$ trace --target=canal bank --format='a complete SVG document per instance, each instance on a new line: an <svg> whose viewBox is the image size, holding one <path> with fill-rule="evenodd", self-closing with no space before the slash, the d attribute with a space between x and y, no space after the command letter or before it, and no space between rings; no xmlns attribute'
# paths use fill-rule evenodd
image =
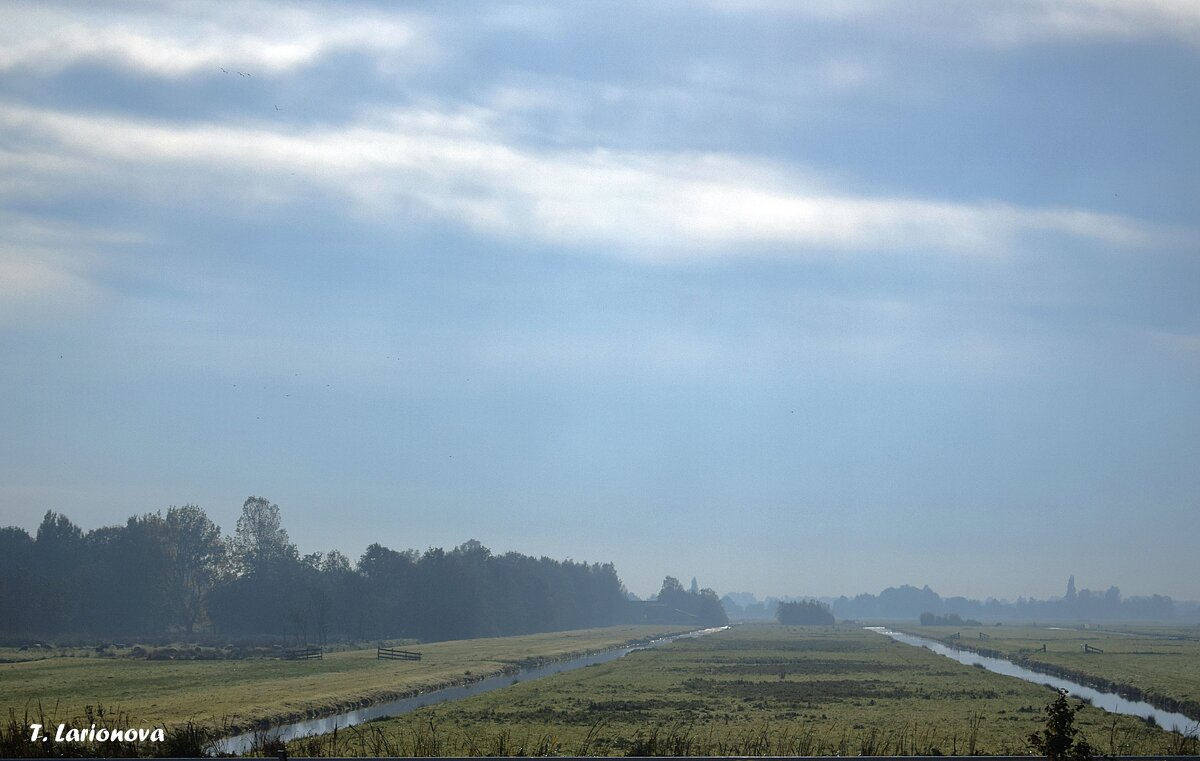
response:
<svg viewBox="0 0 1200 761"><path fill-rule="evenodd" d="M1155 723L1162 728L1190 736L1196 736L1200 720L1178 711L1168 710L1145 701L1131 699L1115 691L1103 690L1071 677L1039 670L1015 662L994 651L985 654L982 650L959 646L883 627L863 627L907 645L922 647L966 665L981 667L993 672L1058 689L1067 690L1070 694L1109 712L1135 716Z"/></svg>
<svg viewBox="0 0 1200 761"><path fill-rule="evenodd" d="M702 636L729 628L715 627L642 641L632 642L620 647L584 654L517 664L486 675L478 675L367 705L358 705L346 710L293 721L286 721L229 736L218 741L217 750L222 753L242 754L269 739L288 741L311 735L332 732L376 719L397 716L428 706L482 694L519 683L618 659L633 651L657 647L682 639Z"/></svg>

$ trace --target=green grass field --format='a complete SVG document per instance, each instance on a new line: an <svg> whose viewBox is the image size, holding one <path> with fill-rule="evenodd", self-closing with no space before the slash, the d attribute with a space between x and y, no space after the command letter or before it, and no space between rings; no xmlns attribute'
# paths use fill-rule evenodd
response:
<svg viewBox="0 0 1200 761"><path fill-rule="evenodd" d="M961 639L951 643L966 647L997 651L1005 657L1027 666L1049 668L1087 678L1090 683L1112 690L1121 685L1135 688L1140 694L1130 696L1200 720L1200 627L1124 627L1096 630L1004 625L980 627L903 627L905 631L940 641L955 633L961 633ZM1103 652L1084 652L1084 643ZM1040 652L1044 643L1047 652ZM988 639L980 639L981 632Z"/></svg>
<svg viewBox="0 0 1200 761"><path fill-rule="evenodd" d="M903 645L857 628L804 628L746 624L721 633L632 654L614 662L570 672L324 736L295 741L288 748L294 755L536 755L540 754L657 755L795 755L1020 754L1030 752L1024 738L1042 726L1045 706L1056 696L1047 688L962 665L920 648ZM1116 717L1087 706L1079 715L1078 724L1099 751L1123 754L1196 752L1195 744L1130 717Z"/></svg>
<svg viewBox="0 0 1200 761"><path fill-rule="evenodd" d="M421 662L376 660L374 649L330 653L321 661L288 661L271 659L154 661L134 658L60 657L0 664L0 717L45 714L46 718L67 722L83 717L88 705L126 713L132 726L180 724L190 720L204 725L247 728L258 722L292 720L388 699L501 672L530 661L556 659L619 646L627 642L678 631L678 627L626 626L501 638L453 641L411 646L424 654Z"/></svg>

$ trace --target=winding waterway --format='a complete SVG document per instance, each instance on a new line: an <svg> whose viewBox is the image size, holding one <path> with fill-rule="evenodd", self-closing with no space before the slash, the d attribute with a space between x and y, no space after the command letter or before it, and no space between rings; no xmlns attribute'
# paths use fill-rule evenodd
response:
<svg viewBox="0 0 1200 761"><path fill-rule="evenodd" d="M1058 689L1065 689L1070 694L1106 711L1136 716L1144 719L1151 718L1160 726L1182 734L1195 735L1199 722L1184 715L1159 709L1145 702L1129 700L1113 693L1104 692L1063 678L1034 671L1015 664L1005 659L981 655L970 651L955 649L937 641L904 633L892 631L884 627L864 627L870 630L907 645L922 647L966 665L982 667L990 671Z"/></svg>
<svg viewBox="0 0 1200 761"><path fill-rule="evenodd" d="M255 741L266 735L288 741L311 735L330 732L379 718L401 715L426 706L464 698L506 687L518 683L615 660L635 651L659 646L682 639L698 637L730 628L723 626L676 635L528 668L512 673L497 675L469 683L432 690L411 697L380 703L325 717L307 720L273 727L265 732L251 732L228 737L217 742L219 752L239 755L250 751Z"/></svg>

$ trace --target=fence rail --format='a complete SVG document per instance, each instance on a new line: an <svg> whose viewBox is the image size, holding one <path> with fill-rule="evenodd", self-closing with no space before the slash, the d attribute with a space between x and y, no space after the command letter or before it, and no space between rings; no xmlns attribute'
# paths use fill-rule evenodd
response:
<svg viewBox="0 0 1200 761"><path fill-rule="evenodd" d="M410 660L414 661L421 660L421 653L393 648L377 647L377 659L398 660Z"/></svg>
<svg viewBox="0 0 1200 761"><path fill-rule="evenodd" d="M288 660L323 660L323 648L309 648L292 650L285 651L284 658Z"/></svg>

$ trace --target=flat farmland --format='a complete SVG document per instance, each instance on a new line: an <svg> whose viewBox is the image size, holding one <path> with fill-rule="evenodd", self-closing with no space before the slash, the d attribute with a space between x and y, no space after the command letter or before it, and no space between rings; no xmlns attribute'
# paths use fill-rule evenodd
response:
<svg viewBox="0 0 1200 761"><path fill-rule="evenodd" d="M853 755L1028 754L1025 738L1044 724L1044 708L1056 695L1048 688L959 664L921 648L915 648L857 628L821 628L744 625L720 633L631 654L619 660L378 721L332 734L292 742L288 749L295 755L573 755ZM1123 754L1194 752L1194 744L1132 717L1119 717L1085 706L1076 723L1100 751Z"/></svg>
<svg viewBox="0 0 1200 761"><path fill-rule="evenodd" d="M291 661L264 658L239 660L149 660L132 658L56 657L0 664L0 716L36 717L41 713L55 722L78 721L89 707L103 706L109 713L126 713L131 726L176 725L189 721L213 727L246 728L260 722L276 723L334 712L509 671L523 665L618 647L631 641L657 637L679 631L677 627L621 626L594 629L498 638L452 641L405 646L423 653L422 661L377 661L375 648L328 653L323 660Z"/></svg>
<svg viewBox="0 0 1200 761"><path fill-rule="evenodd" d="M958 646L998 655L1036 670L1057 674L1138 700L1200 720L1200 627L1144 627L1126 626L1109 629L1084 629L1004 625L979 627L903 627L905 631ZM956 640L947 639L957 633L961 636Z"/></svg>

